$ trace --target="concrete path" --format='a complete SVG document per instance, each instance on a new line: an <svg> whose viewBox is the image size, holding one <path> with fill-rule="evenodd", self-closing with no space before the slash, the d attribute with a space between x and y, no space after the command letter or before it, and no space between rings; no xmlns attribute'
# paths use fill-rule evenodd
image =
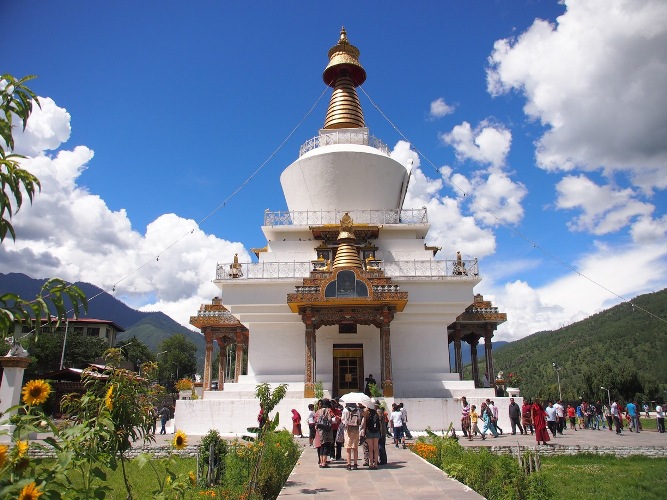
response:
<svg viewBox="0 0 667 500"><path fill-rule="evenodd" d="M479 499L483 498L471 489L454 480L409 450L392 448L388 448L388 464L372 471L360 464L364 461L359 460L359 470L347 471L345 461L331 463L329 468L319 468L315 448L306 447L298 463L279 496L280 499L304 498L336 498L341 500L354 499L394 499L398 500L415 499Z"/></svg>

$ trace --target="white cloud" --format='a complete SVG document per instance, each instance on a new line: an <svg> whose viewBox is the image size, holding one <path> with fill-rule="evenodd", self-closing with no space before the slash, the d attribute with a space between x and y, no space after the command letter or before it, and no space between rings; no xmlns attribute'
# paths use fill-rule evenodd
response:
<svg viewBox="0 0 667 500"><path fill-rule="evenodd" d="M447 115L454 113L455 109L455 106L447 104L443 98L438 98L430 103L430 107L429 118L434 119L441 118Z"/></svg>
<svg viewBox="0 0 667 500"><path fill-rule="evenodd" d="M667 164L667 86L660 83L667 81L667 3L662 0L564 0L567 10L554 25L537 19L530 28L516 39L499 40L495 44L487 74L488 89L494 96L514 90L521 92L526 97L525 113L545 125L548 129L537 143L537 162L544 169L569 171L576 168L587 169L625 170L631 180L646 193L667 187L665 168Z"/></svg>
<svg viewBox="0 0 667 500"><path fill-rule="evenodd" d="M40 106L34 105L31 117L27 122L26 130L15 134L15 152L27 156L36 156L47 150L54 150L61 144L69 139L71 131L70 126L70 114L63 108L58 107L51 98L39 98ZM19 125L17 131L21 129Z"/></svg>
<svg viewBox="0 0 667 500"><path fill-rule="evenodd" d="M150 297L151 303L142 305L144 310L162 310L184 325L188 324L189 316L198 310L200 304L209 302L219 291L211 282L215 275L215 262L231 262L236 252L242 261L250 261L250 257L242 244L221 239L203 232L194 221L171 214L162 215L148 225L145 234L134 231L125 210L111 211L100 197L89 192L76 183L85 168L92 168L93 151L82 145L70 150L61 150L54 157L40 153L24 161L24 166L41 180L42 189L32 205L26 203L12 220L18 236L16 243L6 241L0 248L1 261L11 264L11 269L38 278L56 275L70 281L86 281L111 291L115 284L116 294L136 299ZM17 133L17 142L25 152L41 148L56 149L69 135L69 114L46 98L40 98L46 111L32 113L26 134Z"/></svg>
<svg viewBox="0 0 667 500"><path fill-rule="evenodd" d="M441 138L445 144L453 146L460 161L469 159L484 165L490 165L494 167L500 167L504 165L509 152L512 138L510 131L501 126L491 125L488 121L484 121L473 130L470 124L466 122L456 126L448 133L442 134Z"/></svg>
<svg viewBox="0 0 667 500"><path fill-rule="evenodd" d="M590 231L595 234L600 235L617 231L628 224L639 216L647 217L653 212L654 206L633 199L635 193L630 189L614 189L609 186L599 186L585 176L566 176L556 186L558 196L556 204L558 208L565 209L580 208L583 213L570 222L569 227L576 231Z"/></svg>
<svg viewBox="0 0 667 500"><path fill-rule="evenodd" d="M406 166L409 159L413 160L413 170L404 204L404 208L418 208L423 206L427 208L429 221L431 227L427 237L427 243L433 245L442 247L442 258L454 258L457 251L461 251L465 258L476 257L480 258L495 253L495 237L491 231L478 226L474 218L462 214L459 199L441 195L441 191L445 185L442 177L434 179L427 177L419 167L420 163L418 155L412 150L407 142L399 141L392 152L392 157ZM451 169L443 167L440 174L445 177L451 173Z"/></svg>
<svg viewBox="0 0 667 500"><path fill-rule="evenodd" d="M522 183L513 182L505 172L499 171L492 171L488 173L477 172L473 181L473 202L470 208L476 218L486 224L491 226L518 223L522 219L524 212L521 202L528 192Z"/></svg>
<svg viewBox="0 0 667 500"><path fill-rule="evenodd" d="M515 340L539 331L550 330L578 321L621 302L617 294L626 299L631 299L640 294L658 290L664 286L664 277L667 272L667 247L660 243L637 246L617 246L601 245L594 251L571 263L578 272L570 272L540 287L533 287L523 280L502 284L492 275L485 275L485 279L476 289L508 315L508 321L500 326L494 339L499 340ZM592 278L593 282L584 277Z"/></svg>

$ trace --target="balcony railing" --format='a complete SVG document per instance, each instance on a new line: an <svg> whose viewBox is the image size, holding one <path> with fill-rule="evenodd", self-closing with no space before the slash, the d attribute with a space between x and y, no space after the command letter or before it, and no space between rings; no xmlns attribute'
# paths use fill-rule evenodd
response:
<svg viewBox="0 0 667 500"><path fill-rule="evenodd" d="M457 278L461 279L475 277L479 275L478 259L470 260L417 260L395 261L375 261L386 276L398 279L414 279L431 278L437 279L448 278ZM315 271L313 262L257 262L259 263L217 264L216 280L223 281L229 280L282 279L302 279L310 276L311 271Z"/></svg>
<svg viewBox="0 0 667 500"><path fill-rule="evenodd" d="M301 146L299 156L301 156L314 149L325 146L339 144L353 144L370 146L380 151L389 156L390 150L387 145L375 137L369 134L366 129L355 130L335 131L327 132L312 138L307 141Z"/></svg>
<svg viewBox="0 0 667 500"><path fill-rule="evenodd" d="M311 226L330 224L338 224L345 213L349 213L355 223L362 224L424 224L428 222L426 207L418 209L407 209L399 210L395 209L377 210L346 210L298 211L287 211L265 212L264 225L269 226L302 225Z"/></svg>

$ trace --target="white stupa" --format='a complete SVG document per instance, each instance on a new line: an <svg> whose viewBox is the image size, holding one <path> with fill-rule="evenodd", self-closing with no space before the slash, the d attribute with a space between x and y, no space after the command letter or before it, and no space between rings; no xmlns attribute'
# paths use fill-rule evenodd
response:
<svg viewBox="0 0 667 500"><path fill-rule="evenodd" d="M323 74L324 82L334 88L322 130L302 146L298 158L282 172L281 181L288 212L265 212L263 229L267 247L255 250L259 262L217 264L216 282L222 294L190 321L203 330L208 342L202 399L177 402L175 426L193 434L205 434L211 427L223 432L241 432L257 423L258 403L254 396L257 383L289 384L287 398L277 407L287 428L292 407L305 416L308 403L314 402L316 383L321 383L326 396L333 397L364 390L364 380L373 373L387 403L402 401L409 410L412 429L446 429L450 421L459 422L459 396L466 395L470 401L493 396L493 388L480 388L474 380L463 380L459 343L466 338L466 324L456 320L474 302L473 287L481 280L476 259L435 259L438 249L424 244L429 227L427 208L402 206L409 181L409 169L390 157L388 148L368 132L355 88L365 82L366 74L359 61L359 50L349 43L344 28L337 44L329 50L329 63ZM221 347L236 343L236 375L223 383L225 356L220 357L218 390L212 390L212 343L217 340ZM457 342L456 370L451 372L448 343ZM242 369L243 347L247 344L247 369Z"/></svg>

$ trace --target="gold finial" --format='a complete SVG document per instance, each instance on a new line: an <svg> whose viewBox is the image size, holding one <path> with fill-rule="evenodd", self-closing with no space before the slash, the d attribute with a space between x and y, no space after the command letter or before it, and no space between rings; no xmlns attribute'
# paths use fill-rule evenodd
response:
<svg viewBox="0 0 667 500"><path fill-rule="evenodd" d="M359 255L358 250L354 244L355 238L353 227L353 221L349 213L345 213L340 222L340 232L337 239L340 243L333 264L333 269L341 267L352 267L362 269L362 263Z"/></svg>
<svg viewBox="0 0 667 500"><path fill-rule="evenodd" d="M359 62L359 50L348 42L346 28L342 27L338 43L329 50L328 55L330 60L323 73L323 79L326 84L334 88L326 115L324 129L350 128L361 128L365 126L361 106L355 88L365 82L366 72Z"/></svg>

